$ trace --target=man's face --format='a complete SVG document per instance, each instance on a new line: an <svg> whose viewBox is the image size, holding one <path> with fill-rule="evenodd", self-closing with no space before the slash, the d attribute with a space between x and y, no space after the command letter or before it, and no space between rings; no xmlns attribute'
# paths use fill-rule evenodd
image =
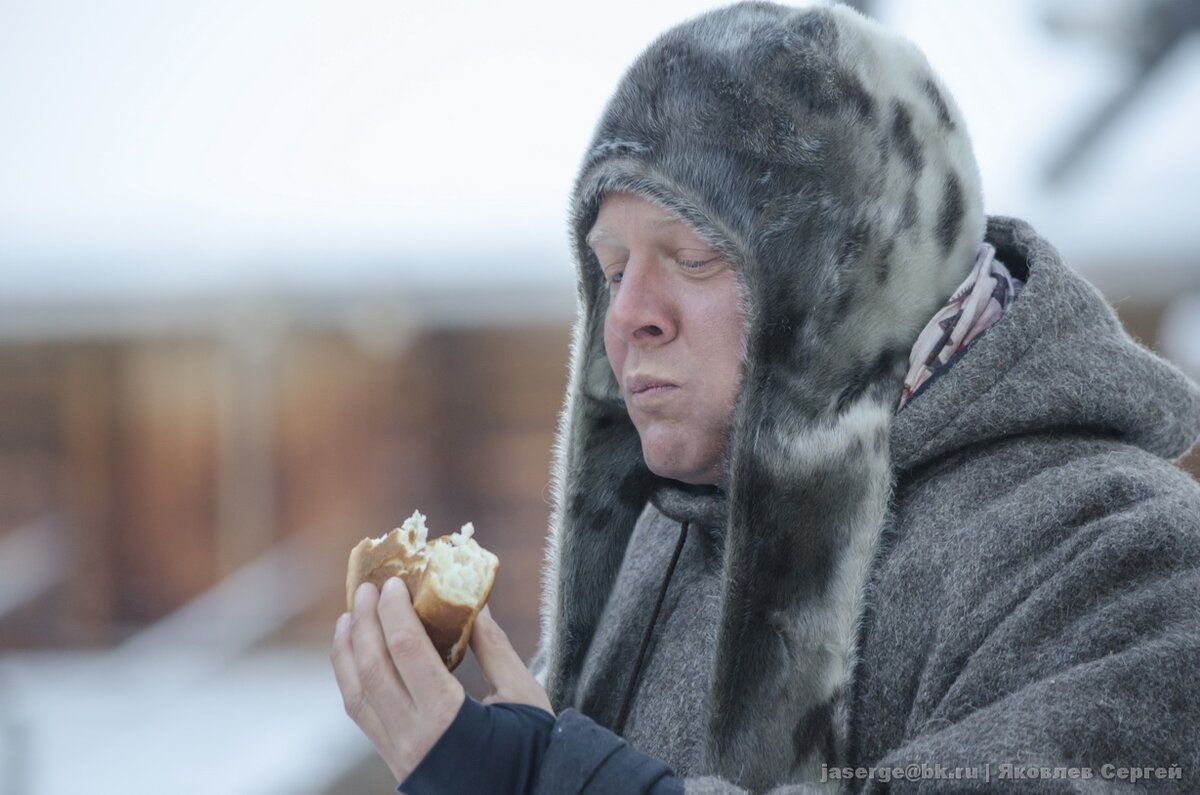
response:
<svg viewBox="0 0 1200 795"><path fill-rule="evenodd" d="M610 292L604 337L607 356L622 392L630 416L639 433L646 465L656 474L694 484L717 484L724 480L723 461L731 414L739 389L744 316L736 275L730 265L690 225L645 198L626 193L607 193L587 242L601 264Z"/></svg>

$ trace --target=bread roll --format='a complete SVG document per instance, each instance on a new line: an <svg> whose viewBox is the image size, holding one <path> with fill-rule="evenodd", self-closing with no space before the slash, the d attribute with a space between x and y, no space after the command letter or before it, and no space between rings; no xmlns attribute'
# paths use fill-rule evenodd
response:
<svg viewBox="0 0 1200 795"><path fill-rule="evenodd" d="M498 567L498 557L479 546L473 538L474 528L469 522L459 532L427 540L425 518L418 510L400 527L376 539L365 538L352 549L349 558L346 587L347 609L352 609L354 594L361 583L370 582L380 587L392 576L400 577L408 588L417 615L449 670L454 670L465 654L474 620L489 597Z"/></svg>

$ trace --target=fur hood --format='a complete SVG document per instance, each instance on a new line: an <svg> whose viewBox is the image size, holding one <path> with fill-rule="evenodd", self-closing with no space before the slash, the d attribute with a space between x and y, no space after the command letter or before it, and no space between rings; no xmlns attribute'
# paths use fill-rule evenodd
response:
<svg viewBox="0 0 1200 795"><path fill-rule="evenodd" d="M706 13L665 33L630 67L600 120L573 189L571 231L579 278L579 315L574 334L571 374L556 452L555 497L543 591L541 652L545 657L544 683L556 710L572 706L579 673L638 515L662 481L648 470L602 346L607 295L600 268L584 242L605 191L637 192L686 219L734 264L746 302L745 359L728 449L729 485L722 602L704 757L707 771L755 789L778 781L815 779L822 763L836 764L846 737L845 703L866 576L885 517L892 481L889 427L911 347L920 329L969 271L985 231L978 173L960 114L916 47L845 7L798 9L753 1Z"/></svg>

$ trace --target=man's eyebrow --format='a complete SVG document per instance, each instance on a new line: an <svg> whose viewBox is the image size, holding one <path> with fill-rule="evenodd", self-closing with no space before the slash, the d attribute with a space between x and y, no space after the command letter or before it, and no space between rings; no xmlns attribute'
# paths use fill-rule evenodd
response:
<svg viewBox="0 0 1200 795"><path fill-rule="evenodd" d="M604 228L593 228L585 238L585 243L589 246L593 246L597 243L606 240L611 239L611 235ZM664 215L654 221L651 225L655 228L660 228L685 223L683 219L676 215Z"/></svg>

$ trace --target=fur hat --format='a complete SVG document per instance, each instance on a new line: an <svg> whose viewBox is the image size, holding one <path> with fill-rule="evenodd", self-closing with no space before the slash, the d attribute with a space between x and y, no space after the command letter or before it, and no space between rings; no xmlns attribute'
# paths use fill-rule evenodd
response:
<svg viewBox="0 0 1200 795"><path fill-rule="evenodd" d="M570 707L580 668L636 520L661 479L649 471L604 351L603 327L608 295L599 265L584 241L607 191L635 192L677 213L727 256L738 276L747 303L743 379L731 426L724 587L705 754L706 771L755 789L783 781L815 779L822 763L837 764L845 741L845 704L866 577L885 516L892 479L887 434L911 347L920 329L969 271L985 230L979 177L961 115L915 46L844 6L796 9L764 2L746 2L704 14L663 34L632 64L600 119L573 189L571 231L579 278L580 311L574 334L570 383L560 427L555 472L556 503L547 553L542 629L549 695L556 708Z"/></svg>

